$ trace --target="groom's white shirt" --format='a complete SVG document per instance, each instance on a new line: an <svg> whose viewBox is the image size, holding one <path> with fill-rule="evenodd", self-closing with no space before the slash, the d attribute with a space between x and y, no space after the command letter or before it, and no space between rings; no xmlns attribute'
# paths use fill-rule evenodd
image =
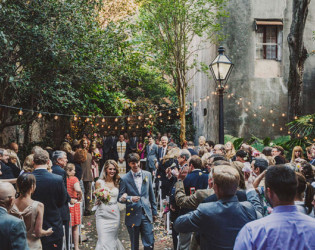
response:
<svg viewBox="0 0 315 250"><path fill-rule="evenodd" d="M138 190L140 195L141 195L142 181L142 176L143 174L141 170L136 173L142 173L141 174L141 176L140 177L136 177L134 176L135 172L134 173L131 169L132 176Z"/></svg>

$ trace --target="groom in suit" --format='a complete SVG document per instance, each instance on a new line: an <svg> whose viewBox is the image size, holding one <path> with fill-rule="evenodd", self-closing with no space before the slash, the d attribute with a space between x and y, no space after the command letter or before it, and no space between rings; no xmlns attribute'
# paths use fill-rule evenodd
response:
<svg viewBox="0 0 315 250"><path fill-rule="evenodd" d="M157 209L152 183L152 178L151 173L141 170L140 165L140 158L138 154L133 153L128 156L128 163L131 169L121 180L118 200L121 202L126 203L126 212L125 223L127 227L131 242L132 250L139 250L139 233L141 233L142 242L145 250L153 249L154 245L153 222L155 221L157 214Z"/></svg>

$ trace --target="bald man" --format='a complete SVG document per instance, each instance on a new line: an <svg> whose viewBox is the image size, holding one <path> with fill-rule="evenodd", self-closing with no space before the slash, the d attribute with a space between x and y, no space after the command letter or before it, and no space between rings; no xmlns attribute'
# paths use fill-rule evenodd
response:
<svg viewBox="0 0 315 250"><path fill-rule="evenodd" d="M0 243L1 241L0 249L4 249L9 250L13 249L16 250L29 249L28 246L26 236L26 230L25 225L23 221L13 216L8 214L8 212L12 207L14 203L15 199L15 194L16 192L12 184L5 182L0 182Z"/></svg>

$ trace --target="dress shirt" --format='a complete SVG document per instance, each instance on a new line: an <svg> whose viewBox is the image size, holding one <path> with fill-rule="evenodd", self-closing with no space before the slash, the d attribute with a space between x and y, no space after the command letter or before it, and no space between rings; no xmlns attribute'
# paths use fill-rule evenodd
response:
<svg viewBox="0 0 315 250"><path fill-rule="evenodd" d="M275 207L270 215L258 220L246 224L239 233L235 242L234 249L238 250L251 249L293 249L297 250L308 249L315 249L315 243L314 239L315 235L315 219L302 213L298 212L297 207L293 205L289 205L287 206L279 206Z"/></svg>
<svg viewBox="0 0 315 250"><path fill-rule="evenodd" d="M137 172L138 173L140 172L141 174L139 177L135 177L136 172L135 174L135 172L131 171L132 173L133 178L135 183L140 195L141 195L142 181L142 173L141 171Z"/></svg>
<svg viewBox="0 0 315 250"><path fill-rule="evenodd" d="M5 210L5 212L8 212L6 208L0 206L0 210L1 209Z"/></svg>

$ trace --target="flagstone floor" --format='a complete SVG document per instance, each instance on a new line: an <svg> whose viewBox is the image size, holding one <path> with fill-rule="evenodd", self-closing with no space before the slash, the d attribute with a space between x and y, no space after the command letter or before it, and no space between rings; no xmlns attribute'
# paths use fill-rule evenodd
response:
<svg viewBox="0 0 315 250"><path fill-rule="evenodd" d="M172 240L171 235L167 235L163 222L162 218L159 218L154 224L155 245L153 249L160 250L168 250L173 249ZM84 227L82 230L86 235L89 241L81 243L83 244L78 248L86 250L91 249L95 249L96 244L97 240L97 235L95 221L95 215L83 217L83 221ZM125 214L125 210L121 210L121 220L119 232L119 238L124 246L126 250L131 249L131 246L127 229L124 223ZM140 249L144 249L141 246Z"/></svg>

